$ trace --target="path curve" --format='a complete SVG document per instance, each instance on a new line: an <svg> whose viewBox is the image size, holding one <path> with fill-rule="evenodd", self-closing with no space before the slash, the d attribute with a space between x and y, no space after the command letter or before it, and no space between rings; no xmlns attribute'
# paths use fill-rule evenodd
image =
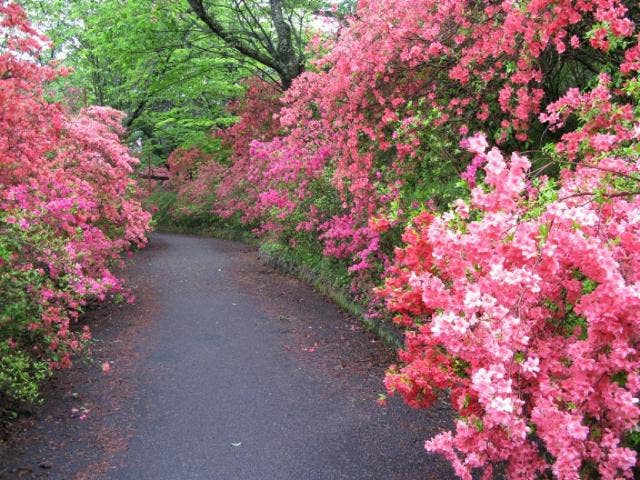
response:
<svg viewBox="0 0 640 480"><path fill-rule="evenodd" d="M376 404L384 369L394 357L354 321L300 282L275 272L257 262L255 249L233 242L171 234L153 234L149 248L136 254L126 274L139 299L134 306L104 307L95 312L95 363L61 374L48 402L3 452L2 478L102 479L115 480L220 480L446 479L454 477L444 461L423 451L424 440L449 426L449 414L443 406L427 412L410 410L395 399L384 409ZM101 361L112 361L112 371L105 375L99 371Z"/></svg>

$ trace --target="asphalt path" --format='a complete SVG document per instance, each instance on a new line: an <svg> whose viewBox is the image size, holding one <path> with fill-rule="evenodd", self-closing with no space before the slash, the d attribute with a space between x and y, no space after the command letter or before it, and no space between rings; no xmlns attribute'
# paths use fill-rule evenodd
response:
<svg viewBox="0 0 640 480"><path fill-rule="evenodd" d="M442 404L429 411L413 411L395 399L383 408L376 403L385 367L395 360L392 353L336 307L304 285L261 264L254 248L234 242L172 234L153 234L149 248L137 253L125 273L138 299L134 305L102 307L88 314L96 336L93 360L59 375L45 405L32 412L3 447L0 478L147 480L447 479L454 476L445 461L424 451L424 440L450 426L450 414ZM112 369L105 374L99 368L102 362L109 361Z"/></svg>

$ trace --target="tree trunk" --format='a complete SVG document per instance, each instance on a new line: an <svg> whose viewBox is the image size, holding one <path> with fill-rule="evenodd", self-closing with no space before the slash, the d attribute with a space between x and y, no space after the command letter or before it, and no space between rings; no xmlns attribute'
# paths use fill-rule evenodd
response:
<svg viewBox="0 0 640 480"><path fill-rule="evenodd" d="M303 67L300 62L298 55L294 48L291 27L284 19L281 0L270 0L271 14L271 18L278 38L277 55L278 62L282 67L282 72L279 72L283 89L286 90L290 87L293 80L303 71Z"/></svg>

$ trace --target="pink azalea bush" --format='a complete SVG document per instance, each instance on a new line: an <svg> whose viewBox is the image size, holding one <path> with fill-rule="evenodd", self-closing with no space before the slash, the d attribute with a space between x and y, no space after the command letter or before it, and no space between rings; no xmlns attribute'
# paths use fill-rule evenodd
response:
<svg viewBox="0 0 640 480"><path fill-rule="evenodd" d="M380 290L398 323L408 328L405 348L400 354L401 365L390 368L385 381L390 393L399 392L412 406L425 407L434 402L439 391L450 391L452 406L459 414L455 433L443 432L426 443L426 449L446 455L460 477L470 479L473 469L484 468L486 478L491 478L495 465L503 465L509 478L535 478L551 471L556 479L631 478L638 458L623 440L636 431L640 416L638 396L640 392L640 327L637 313L640 306L640 204L638 184L640 180L640 121L628 104L613 104L608 78L604 75L595 90L582 94L572 91L549 108L544 117L560 128L569 108L583 120L581 128L565 134L554 148L572 162L561 171L558 181L543 177L529 179L530 161L515 152L507 159L480 134L464 142L484 176L466 200L457 200L450 211L422 215L405 234L406 247L399 250L385 286ZM633 91L635 80L625 90Z"/></svg>
<svg viewBox="0 0 640 480"><path fill-rule="evenodd" d="M251 155L251 146L253 141L269 141L277 135L278 126L273 117L278 108L278 93L276 89L263 80L253 78L246 82L247 91L245 97L229 105L230 112L240 116L240 120L232 127L224 131L214 132L232 152L228 170L216 182L215 194L219 201L213 205L214 212L224 218L228 218L239 212L244 223L251 223L261 216L257 204L261 185L253 183L265 167L262 163L253 159Z"/></svg>
<svg viewBox="0 0 640 480"><path fill-rule="evenodd" d="M45 99L47 83L63 73L50 66L43 66L35 60L46 40L30 27L23 10L16 3L1 1L0 6L0 29L5 40L0 52L0 173L0 391L11 397L33 400L37 394L37 383L50 369L70 366L72 354L79 352L90 338L89 329L78 332L73 326L87 301L93 298L103 300L109 295L126 293L120 281L112 272L112 266L119 261L122 251L145 244L150 218L135 198L136 187L130 176L137 162L121 142L123 114L110 108L91 107L74 114Z"/></svg>

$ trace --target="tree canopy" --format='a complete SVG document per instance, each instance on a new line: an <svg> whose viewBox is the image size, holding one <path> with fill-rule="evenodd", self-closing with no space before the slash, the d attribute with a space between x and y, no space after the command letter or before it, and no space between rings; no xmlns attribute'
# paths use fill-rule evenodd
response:
<svg viewBox="0 0 640 480"><path fill-rule="evenodd" d="M42 2L38 0L25 0L24 5L34 21L52 40L52 48L42 53L42 61L58 60L73 71L63 84L65 90L72 89L76 107L90 104L107 105L127 113L125 124L130 130L130 141L142 138L146 154L152 154L158 161L178 146L210 143L209 132L214 128L227 126L235 119L227 113L226 105L244 91L240 80L257 75L283 89L289 88L292 80L304 70L306 59L305 48L309 38L311 16L321 12L328 6L322 1L309 2L273 0L269 3L243 0L212 2L193 0L182 2L150 0L127 2L116 0L82 0Z"/></svg>

